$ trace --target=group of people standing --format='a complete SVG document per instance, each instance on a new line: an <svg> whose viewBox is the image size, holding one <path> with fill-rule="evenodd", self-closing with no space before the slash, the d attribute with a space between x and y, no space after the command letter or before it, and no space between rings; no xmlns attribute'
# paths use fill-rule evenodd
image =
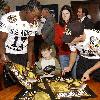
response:
<svg viewBox="0 0 100 100"><path fill-rule="evenodd" d="M86 81L90 79L89 75L92 75L93 79L100 81L100 45L100 41L99 36L100 38L100 32L95 30L93 30L94 26L94 24L92 20L87 16L88 14L87 9L83 8L82 7L78 8L77 17L78 15L78 20L75 19L73 15L71 7L67 5L63 6L60 13L61 13L59 23L56 27L55 40L56 45L58 45L58 52L60 53L59 56L60 58L62 55L61 63L62 61L62 66L65 62L66 64L62 67L64 67L62 74L65 74L67 72L71 72L73 68L75 74L75 68L76 70L76 78L82 79L82 81ZM65 46L63 50L62 48L63 44ZM97 47L94 45L98 45ZM69 49L67 48L68 46L69 48ZM65 49L65 54L64 52ZM67 51L69 50L70 52ZM60 35L57 35L58 34Z"/></svg>
<svg viewBox="0 0 100 100"><path fill-rule="evenodd" d="M71 7L67 5L64 5L61 9L59 18L59 22L56 24L54 20L53 16L50 15L49 10L50 9L45 8L42 10L39 2L35 0L30 0L27 4L23 9L22 11L17 11L8 13L1 17L0 24L0 63L4 63L4 64L9 61L20 64L27 67L27 63L30 67L30 68L35 69L35 60L36 56L39 61L38 61L36 69L36 72L41 75L42 72L43 74L43 70L46 66L55 66L55 71L51 72L53 74L57 74L68 75L66 74L72 73L72 68L73 70L74 76L76 72L76 77L83 80L84 81L89 80L89 75L91 74L95 80L100 81L100 33L95 30L91 30L93 27L93 22L86 15L84 11L83 13L83 8L79 8L77 14L79 19L81 20L76 20L74 17ZM38 50L38 54L34 55L35 48L34 47L37 47L35 43L35 46L34 45L35 34L39 34L41 38L40 44L41 45L38 44L41 51L42 59L39 60L40 55L39 54L39 49L35 49ZM45 18L44 23L39 25L38 22L36 25L35 22L41 21L41 18ZM41 43L42 41L43 43L42 45Z"/></svg>

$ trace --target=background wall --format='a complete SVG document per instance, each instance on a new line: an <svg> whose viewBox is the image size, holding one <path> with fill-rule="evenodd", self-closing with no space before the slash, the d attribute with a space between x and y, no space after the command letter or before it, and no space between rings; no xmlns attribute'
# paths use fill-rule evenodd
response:
<svg viewBox="0 0 100 100"><path fill-rule="evenodd" d="M53 4L58 4L58 9L59 11L61 7L66 4L70 5L70 2L73 1L88 1L86 0L38 0L42 5ZM16 6L18 6L26 4L29 0L6 0L4 1L8 1L8 3L11 7L12 12L13 11L16 10Z"/></svg>
<svg viewBox="0 0 100 100"><path fill-rule="evenodd" d="M58 11L60 11L61 7L66 4L70 5L71 1L88 1L86 0L37 0L41 2L40 3L44 5L49 4L58 4Z"/></svg>
<svg viewBox="0 0 100 100"><path fill-rule="evenodd" d="M10 5L11 9L11 11L15 11L16 10L16 6L19 6L27 4L27 2L30 0L6 0L4 1L8 1L8 5Z"/></svg>
<svg viewBox="0 0 100 100"><path fill-rule="evenodd" d="M90 1L92 2L88 4L89 11L91 16L92 16L94 21L100 20L100 0L37 0L43 5L56 4L58 4L58 14L59 16L59 12L62 6L66 4L71 5L71 1ZM27 4L27 2L30 0L4 0L9 2L8 3L11 7L11 11L15 11L16 10L16 6L19 6ZM84 5L84 2L83 5L85 6L87 5ZM77 6L76 4L75 9Z"/></svg>

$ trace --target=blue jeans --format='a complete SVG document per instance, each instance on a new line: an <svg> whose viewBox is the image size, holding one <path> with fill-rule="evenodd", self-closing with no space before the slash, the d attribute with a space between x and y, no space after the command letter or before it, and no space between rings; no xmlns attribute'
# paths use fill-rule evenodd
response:
<svg viewBox="0 0 100 100"><path fill-rule="evenodd" d="M69 55L60 55L59 58L62 70L66 67L67 67L69 63L69 58L70 60ZM79 54L76 59L76 61L73 67L71 72L72 76L72 77L76 78L76 72L77 62L79 58Z"/></svg>
<svg viewBox="0 0 100 100"><path fill-rule="evenodd" d="M77 63L79 59L79 55L77 55L75 63L72 70L72 77L76 78L76 73Z"/></svg>
<svg viewBox="0 0 100 100"><path fill-rule="evenodd" d="M59 58L62 70L66 67L68 66L69 62L69 55L59 55Z"/></svg>

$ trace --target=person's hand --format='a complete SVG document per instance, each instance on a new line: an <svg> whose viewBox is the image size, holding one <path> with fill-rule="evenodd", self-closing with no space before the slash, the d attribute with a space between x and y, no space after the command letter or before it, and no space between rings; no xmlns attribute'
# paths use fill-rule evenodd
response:
<svg viewBox="0 0 100 100"><path fill-rule="evenodd" d="M42 35L42 38L45 39L46 39L46 37L43 33Z"/></svg>
<svg viewBox="0 0 100 100"><path fill-rule="evenodd" d="M70 72L71 71L71 67L65 67L63 71L62 70L62 75L65 75L66 72Z"/></svg>
<svg viewBox="0 0 100 100"><path fill-rule="evenodd" d="M4 64L10 61L7 55L3 54L1 54L0 57L0 63L3 64Z"/></svg>
<svg viewBox="0 0 100 100"><path fill-rule="evenodd" d="M90 80L89 73L87 70L83 75L84 76L80 79L83 81L85 81Z"/></svg>
<svg viewBox="0 0 100 100"><path fill-rule="evenodd" d="M55 75L55 71L53 71L49 74L51 74Z"/></svg>
<svg viewBox="0 0 100 100"><path fill-rule="evenodd" d="M34 65L28 61L27 63L27 67L31 69L35 68L34 67Z"/></svg>

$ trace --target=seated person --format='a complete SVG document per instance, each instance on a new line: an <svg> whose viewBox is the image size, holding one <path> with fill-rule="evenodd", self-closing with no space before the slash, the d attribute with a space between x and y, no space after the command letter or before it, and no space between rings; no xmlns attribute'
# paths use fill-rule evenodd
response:
<svg viewBox="0 0 100 100"><path fill-rule="evenodd" d="M44 42L44 44L43 42L40 49L42 57L43 58L40 58L36 65L37 65L36 68L36 72L38 75L51 74L59 75L61 72L61 68L59 63L57 59L53 57L52 58L51 52L52 54L52 50L50 46L50 45ZM46 71L49 70L51 71Z"/></svg>

